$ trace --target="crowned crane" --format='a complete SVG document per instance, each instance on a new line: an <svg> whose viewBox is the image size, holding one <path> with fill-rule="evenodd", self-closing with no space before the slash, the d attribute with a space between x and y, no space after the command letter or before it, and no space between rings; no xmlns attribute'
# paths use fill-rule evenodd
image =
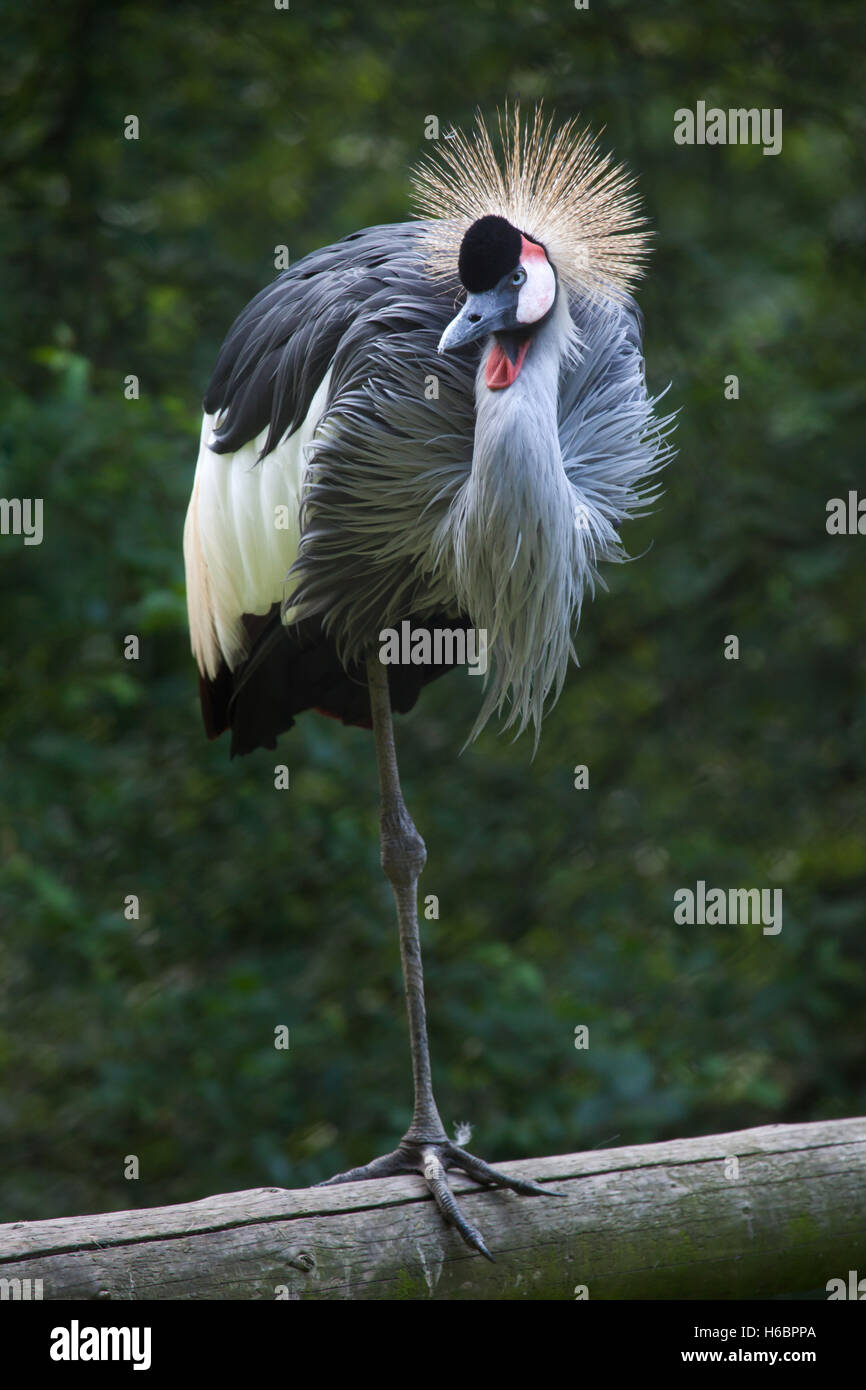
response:
<svg viewBox="0 0 866 1390"><path fill-rule="evenodd" d="M184 533L189 619L206 730L211 739L230 728L232 756L270 747L308 709L373 731L381 797L381 860L396 902L414 1081L413 1121L393 1152L328 1180L336 1183L401 1174L421 1174L443 1217L478 1253L493 1258L449 1190L447 1170L459 1170L482 1186L547 1196L549 1187L503 1175L447 1137L432 1091L417 913L417 883L427 852L401 796L391 711L409 712L424 685L454 666L459 647L434 653L428 664L383 664L382 637L408 621L411 631L486 634L490 665L473 739L494 713L538 737L545 705L562 691L584 592L593 589L601 562L626 559L618 527L653 500L653 477L667 457L669 419L658 419L645 385L639 311L628 293L647 249L632 182L573 120L557 128L539 110L526 122L515 107L500 117L492 137L480 116L470 134L454 131L414 170L417 221L363 229L301 259L253 299L227 334L205 397L201 444Z"/></svg>

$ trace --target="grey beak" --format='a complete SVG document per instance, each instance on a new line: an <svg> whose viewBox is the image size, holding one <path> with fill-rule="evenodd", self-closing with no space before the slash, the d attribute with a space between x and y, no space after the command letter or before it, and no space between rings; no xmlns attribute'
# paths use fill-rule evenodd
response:
<svg viewBox="0 0 866 1390"><path fill-rule="evenodd" d="M437 348L440 354L487 336L492 333L514 327L516 322L516 293L509 289L496 288L480 293L468 294L465 305L444 331Z"/></svg>

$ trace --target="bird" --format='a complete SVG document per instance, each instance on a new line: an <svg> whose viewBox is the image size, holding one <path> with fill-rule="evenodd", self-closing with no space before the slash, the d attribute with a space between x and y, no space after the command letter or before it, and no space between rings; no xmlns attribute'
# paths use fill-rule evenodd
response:
<svg viewBox="0 0 866 1390"><path fill-rule="evenodd" d="M463 747L496 716L502 729L532 730L535 750L545 713L559 697L571 663L583 599L603 583L600 566L628 559L619 528L658 500L658 473L669 460L673 416L662 416L645 383L642 318L631 290L645 268L649 236L633 178L574 116L559 123L539 106L528 116L508 103L489 125L480 109L468 130L452 126L411 171L414 206L409 220L360 229L290 265L243 309L226 336L205 394L201 438L183 537L189 624L205 731L212 739L229 730L232 757L270 748L309 710L373 732L379 782L381 861L396 903L415 1095L411 1124L393 1151L326 1180L325 1185L407 1174L420 1175L442 1216L470 1248L492 1261L492 1253L451 1192L449 1172L526 1196L555 1196L547 1185L502 1174L446 1134L433 1091L417 908L418 881L427 853L401 792L392 714L410 712L425 685L454 669L472 637L486 656L480 707ZM423 659L395 659L388 634L449 634L451 642L410 648Z"/></svg>

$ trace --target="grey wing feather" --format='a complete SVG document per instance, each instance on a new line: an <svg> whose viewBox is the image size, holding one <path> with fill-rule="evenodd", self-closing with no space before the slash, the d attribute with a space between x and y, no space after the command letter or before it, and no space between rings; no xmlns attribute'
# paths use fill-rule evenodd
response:
<svg viewBox="0 0 866 1390"><path fill-rule="evenodd" d="M598 559L617 560L625 557L617 531L623 520L643 514L658 496L655 477L674 453L667 441L676 416L658 416L655 409L661 397L651 397L647 392L642 344L643 317L636 303L628 297L621 303L608 301L601 303L571 302L571 311L581 342L580 358L566 369L560 387L559 436L565 471L576 492L586 500L586 512L596 530L594 540Z"/></svg>
<svg viewBox="0 0 866 1390"><path fill-rule="evenodd" d="M384 284L364 305L342 337L333 361L327 415L312 458L302 511L301 543L290 577L296 583L287 603L301 617L319 614L345 662L355 660L378 641L378 632L408 617L444 610L459 618L449 577L436 570L437 534L453 500L471 471L474 427L474 383L478 346L439 357L438 340L455 311L454 294L431 282L417 258L407 257L399 267L399 282Z"/></svg>
<svg viewBox="0 0 866 1390"><path fill-rule="evenodd" d="M411 223L369 227L303 258L257 295L236 319L222 347L203 403L207 413L220 416L213 450L231 454L269 427L261 457L269 453L287 433L299 427L342 339L367 304L389 284L393 286L401 263L414 249L419 228Z"/></svg>

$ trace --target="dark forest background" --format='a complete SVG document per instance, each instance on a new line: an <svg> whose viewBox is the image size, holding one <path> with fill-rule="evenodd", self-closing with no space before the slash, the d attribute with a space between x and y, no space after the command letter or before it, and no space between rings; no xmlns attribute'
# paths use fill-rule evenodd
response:
<svg viewBox="0 0 866 1390"><path fill-rule="evenodd" d="M237 312L273 275L274 246L287 243L293 259L358 227L408 216L408 168L425 151L424 117L463 124L514 96L586 118L638 175L657 248L642 289L649 385L682 413L660 507L624 533L636 563L607 571L610 588L585 609L575 669L532 761L530 740L486 735L458 757L477 705L477 683L462 674L437 683L397 729L406 795L430 851L421 893L439 895L440 920L423 924L433 1053L442 1117L473 1122L475 1151L493 1160L866 1112L864 889L864 537L826 534L826 501L865 485L863 461L864 333L863 23L855 3L601 3L441 0L434 6L235 3L68 3L3 11L0 496L44 498L44 544L0 536L2 803L0 810L0 1221L161 1204L249 1186L306 1184L390 1148L409 1120L410 1076L392 903L378 865L375 771L370 737L309 714L274 754L234 761L203 736L186 627L180 535L197 451L201 397L223 336ZM701 878L710 885L783 888L784 928L675 926L673 892ZM675 145L674 110L696 104L783 108L784 150ZM290 765L291 791L274 791L274 762ZM575 764L590 765L590 790L572 788ZM124 660L125 635L140 635L140 660ZM590 1025L590 1050L574 1049L575 1025ZM123 1179L127 1154L140 1156L140 1181ZM726 635L739 635L740 661L723 659ZM274 1050L276 1025L291 1029L291 1050ZM126 895L140 896L140 920L124 919ZM128 374L140 377L140 400L123 399ZM126 115L139 116L140 139L124 140ZM727 375L739 376L739 400L724 399Z"/></svg>

